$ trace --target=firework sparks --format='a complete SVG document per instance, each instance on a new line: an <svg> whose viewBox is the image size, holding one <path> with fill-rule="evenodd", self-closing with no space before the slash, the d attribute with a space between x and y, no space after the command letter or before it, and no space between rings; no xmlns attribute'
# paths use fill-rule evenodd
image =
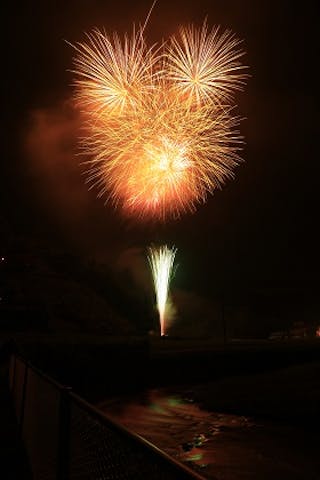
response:
<svg viewBox="0 0 320 480"><path fill-rule="evenodd" d="M201 29L196 28L192 25L184 29L180 29L179 38L173 37L166 56L168 76L172 79L178 91L186 96L190 101L199 104L205 103L209 105L212 103L231 102L234 91L243 89L245 76L243 70L247 67L241 66L240 59L244 53L240 47L241 42L229 31L220 33L219 26L209 31L205 21Z"/></svg>
<svg viewBox="0 0 320 480"><path fill-rule="evenodd" d="M159 315L161 336L165 335L166 312L169 288L176 252L176 248L169 248L165 245L160 247L151 247L149 250L149 254L148 258L152 273L154 284Z"/></svg>
<svg viewBox="0 0 320 480"><path fill-rule="evenodd" d="M192 26L180 31L179 37L173 37L168 43L148 48L144 38L143 29L133 31L131 36L125 36L123 40L116 34L109 38L105 33L97 30L87 36L87 42L75 44L76 53L74 64L76 99L86 117L86 132L81 144L84 153L90 156L88 163L88 183L99 188L99 196L105 196L121 207L124 212L131 215L150 217L165 220L170 217L178 218L183 212L194 210L197 204L205 201L209 193L223 185L225 180L233 176L233 170L240 160L239 152L243 143L238 131L239 119L233 115L232 94L242 88L246 76L240 63L243 53L236 38L229 32L220 33L218 28L209 31L205 23L200 30Z"/></svg>

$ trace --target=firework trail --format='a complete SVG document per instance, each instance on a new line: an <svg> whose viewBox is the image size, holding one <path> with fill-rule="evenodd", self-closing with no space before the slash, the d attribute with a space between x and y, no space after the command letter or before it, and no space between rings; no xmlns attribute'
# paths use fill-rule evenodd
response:
<svg viewBox="0 0 320 480"><path fill-rule="evenodd" d="M91 159L87 162L88 182L99 189L99 196L105 196L127 214L158 219L177 218L184 212L195 210L197 204L205 201L208 194L221 187L227 179L233 176L233 170L239 162L242 139L238 131L239 119L233 113L233 94L243 87L246 75L240 62L243 52L237 39L229 32L220 32L219 27L209 31L206 23L199 29L192 26L180 30L179 35L171 38L168 42L148 47L144 38L144 28L134 29L132 33L121 38L116 34L109 36L104 32L96 30L86 36L88 41L74 45L75 98L85 117L85 134L81 144L83 152Z"/></svg>
<svg viewBox="0 0 320 480"><path fill-rule="evenodd" d="M161 336L165 336L166 309L167 305L169 288L176 252L176 248L169 248L165 245L160 247L150 247L149 250L148 260L151 268L154 284L159 315Z"/></svg>

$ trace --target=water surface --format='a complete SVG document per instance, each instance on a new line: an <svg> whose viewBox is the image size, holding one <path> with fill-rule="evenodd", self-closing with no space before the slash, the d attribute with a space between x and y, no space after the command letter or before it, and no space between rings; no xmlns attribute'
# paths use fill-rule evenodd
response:
<svg viewBox="0 0 320 480"><path fill-rule="evenodd" d="M208 479L231 480L318 480L320 470L317 448L312 439L307 433L296 428L253 419L247 417L206 411L194 402L190 396L181 392L165 389L152 389L135 396L114 398L100 404L99 408L167 453L176 459L185 463Z"/></svg>

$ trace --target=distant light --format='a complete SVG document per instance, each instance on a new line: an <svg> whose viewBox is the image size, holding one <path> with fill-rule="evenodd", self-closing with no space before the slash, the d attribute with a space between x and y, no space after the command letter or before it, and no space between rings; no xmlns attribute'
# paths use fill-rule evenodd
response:
<svg viewBox="0 0 320 480"><path fill-rule="evenodd" d="M1 257L1 260L2 262L5 261L5 257Z"/></svg>

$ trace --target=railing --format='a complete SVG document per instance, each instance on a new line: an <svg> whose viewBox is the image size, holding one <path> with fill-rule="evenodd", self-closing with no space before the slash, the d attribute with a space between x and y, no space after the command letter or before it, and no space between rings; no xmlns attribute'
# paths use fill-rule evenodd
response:
<svg viewBox="0 0 320 480"><path fill-rule="evenodd" d="M123 427L72 392L70 388L61 385L37 369L20 356L12 355L10 365L9 380L17 419L20 431L28 456L34 480L65 480L69 479L84 480L132 480L136 479L151 480L177 480L192 479L205 480L202 476L176 461L141 437Z"/></svg>

